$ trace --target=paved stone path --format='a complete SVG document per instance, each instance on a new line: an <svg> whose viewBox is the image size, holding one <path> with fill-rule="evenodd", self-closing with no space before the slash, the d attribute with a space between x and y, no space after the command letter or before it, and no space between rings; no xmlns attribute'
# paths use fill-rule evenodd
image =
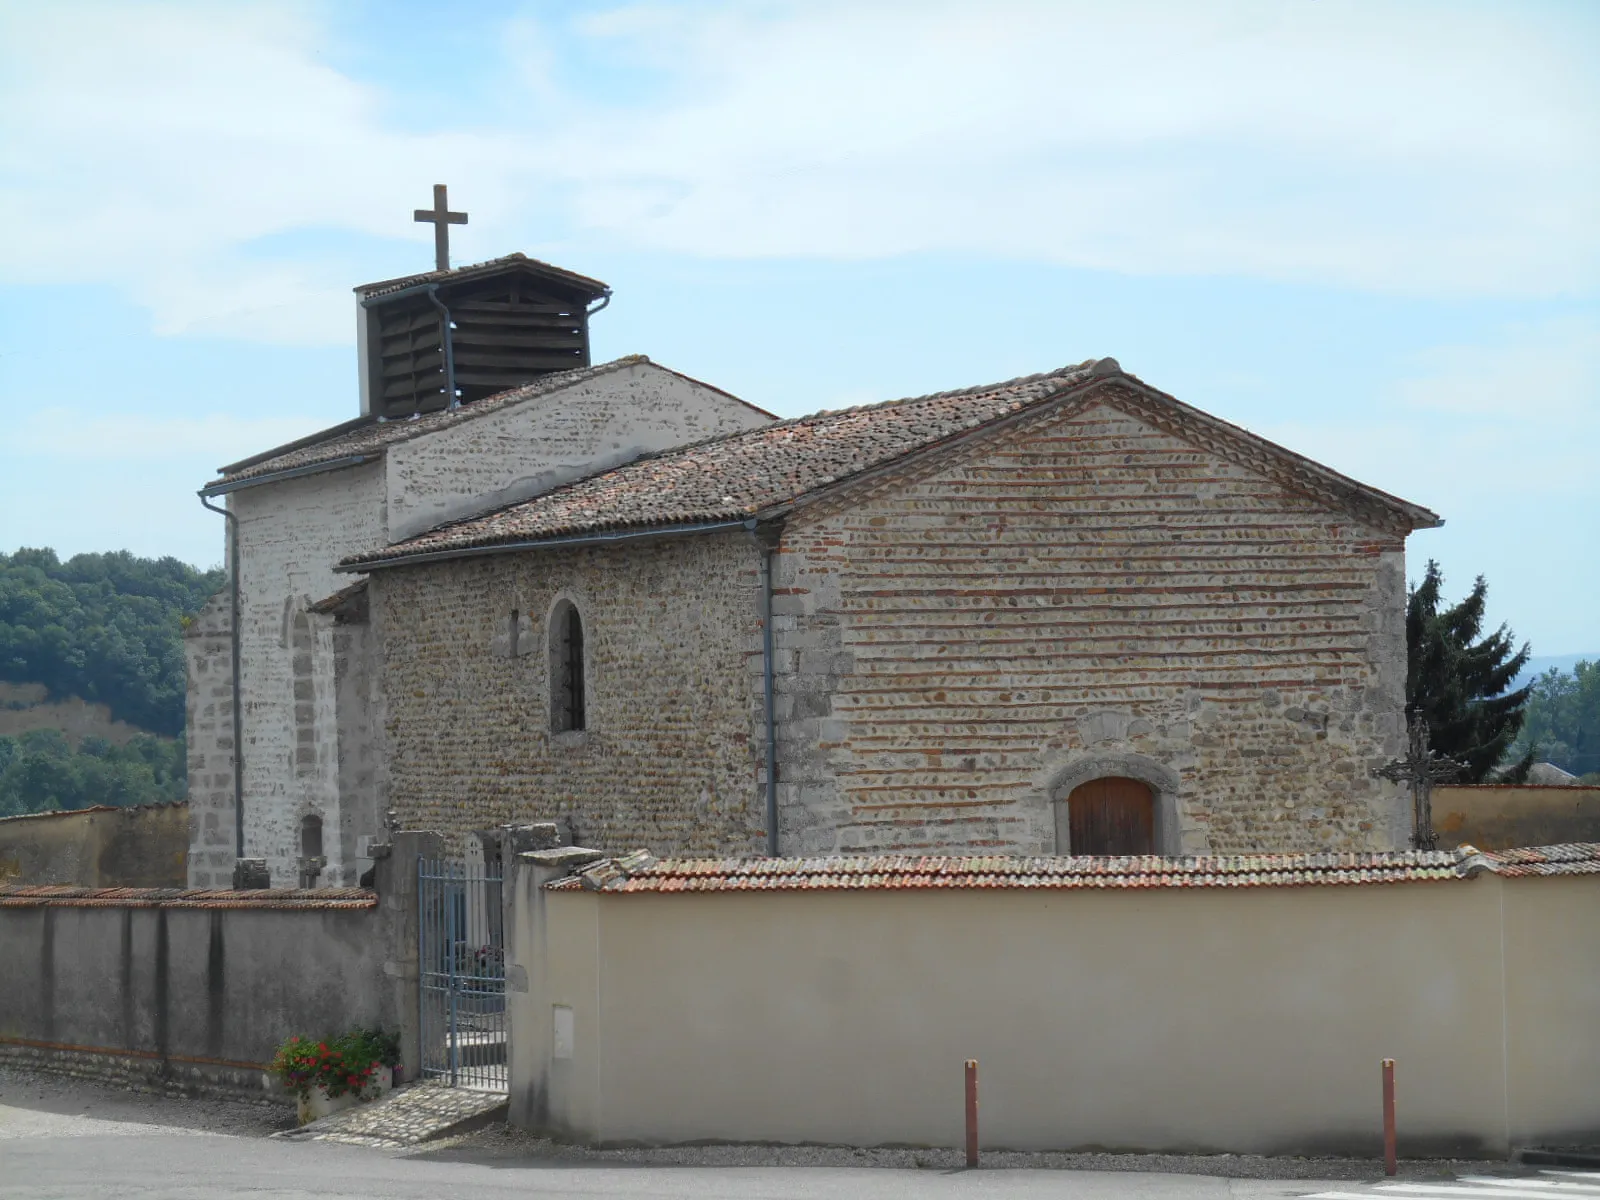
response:
<svg viewBox="0 0 1600 1200"><path fill-rule="evenodd" d="M330 1142L393 1149L409 1147L502 1118L507 1104L505 1095L422 1083L392 1092L382 1100L358 1105L291 1131L285 1131L271 1136L288 1140Z"/></svg>

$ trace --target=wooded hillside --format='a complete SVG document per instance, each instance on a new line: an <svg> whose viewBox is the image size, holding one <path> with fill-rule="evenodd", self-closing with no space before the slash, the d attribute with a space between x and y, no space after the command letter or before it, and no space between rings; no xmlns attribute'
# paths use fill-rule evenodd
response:
<svg viewBox="0 0 1600 1200"><path fill-rule="evenodd" d="M185 673L181 638L184 617L197 611L225 582L222 570L202 571L172 558L146 559L124 552L78 555L63 563L50 549L22 549L11 555L0 554L0 682L43 685L53 701L73 697L107 706L112 718L147 732L121 744L90 736L76 744L57 730L39 729L0 739L0 815L100 804L134 804L182 799L185 789L183 744Z"/></svg>

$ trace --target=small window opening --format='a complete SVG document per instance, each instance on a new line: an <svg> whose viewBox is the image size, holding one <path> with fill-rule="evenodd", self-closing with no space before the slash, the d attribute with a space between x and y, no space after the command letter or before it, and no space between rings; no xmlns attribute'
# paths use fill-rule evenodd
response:
<svg viewBox="0 0 1600 1200"><path fill-rule="evenodd" d="M553 732L583 731L586 727L585 660L584 632L580 615L574 605L563 600L552 613L551 710Z"/></svg>
<svg viewBox="0 0 1600 1200"><path fill-rule="evenodd" d="M320 877L327 862L323 853L323 824L320 815L309 814L302 818L300 829L300 843L299 886L303 888L319 887Z"/></svg>
<svg viewBox="0 0 1600 1200"><path fill-rule="evenodd" d="M512 609L509 616L508 633L508 647L509 657L516 658L519 652L519 632L520 610Z"/></svg>

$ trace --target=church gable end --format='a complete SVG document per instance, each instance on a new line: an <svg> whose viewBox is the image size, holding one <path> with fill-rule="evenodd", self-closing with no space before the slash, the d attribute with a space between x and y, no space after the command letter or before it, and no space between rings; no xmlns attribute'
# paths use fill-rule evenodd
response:
<svg viewBox="0 0 1600 1200"><path fill-rule="evenodd" d="M778 764L786 848L795 853L947 850L1061 852L1056 819L1088 761L1150 761L1177 782L1154 793L1156 850L1167 853L1390 848L1399 813L1392 788L1370 777L1370 768L1399 750L1404 684L1403 529L1376 530L1339 506L1128 413L1109 387L1064 408L1030 415L1010 426L791 516L779 558L776 643L780 694L826 697L787 723Z"/></svg>

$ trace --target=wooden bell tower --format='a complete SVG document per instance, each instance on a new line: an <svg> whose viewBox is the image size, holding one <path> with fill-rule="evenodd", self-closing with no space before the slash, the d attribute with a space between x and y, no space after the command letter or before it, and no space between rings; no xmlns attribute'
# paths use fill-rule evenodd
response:
<svg viewBox="0 0 1600 1200"><path fill-rule="evenodd" d="M436 224L436 269L431 272L357 287L359 352L362 356L362 414L393 420L456 406L526 384L543 375L590 365L588 318L609 302L610 290L604 283L518 254L452 270L448 265L448 224L466 224L466 213L450 213L443 185L435 187L435 208L417 211L416 219Z"/></svg>

